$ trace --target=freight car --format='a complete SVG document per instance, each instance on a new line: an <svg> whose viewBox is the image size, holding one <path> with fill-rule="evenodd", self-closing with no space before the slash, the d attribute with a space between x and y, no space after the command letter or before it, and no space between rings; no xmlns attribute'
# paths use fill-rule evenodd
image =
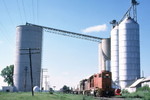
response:
<svg viewBox="0 0 150 100"><path fill-rule="evenodd" d="M90 95L98 96L102 97L103 96L105 97L114 96L114 91L116 91L112 88L111 83L112 85L112 79L111 72L107 71L102 71L101 73L95 74L88 78L89 79L85 79L81 81L80 82L80 90L79 92L83 94Z"/></svg>

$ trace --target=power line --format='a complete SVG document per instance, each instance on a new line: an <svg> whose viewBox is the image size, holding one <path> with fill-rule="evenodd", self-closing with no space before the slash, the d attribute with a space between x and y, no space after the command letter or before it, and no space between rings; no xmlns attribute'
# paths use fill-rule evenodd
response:
<svg viewBox="0 0 150 100"><path fill-rule="evenodd" d="M37 23L39 23L39 0L37 0Z"/></svg>
<svg viewBox="0 0 150 100"><path fill-rule="evenodd" d="M22 1L22 5L25 18L25 21L27 21L26 13L24 4L23 0Z"/></svg>
<svg viewBox="0 0 150 100"><path fill-rule="evenodd" d="M34 11L34 0L32 0L32 11L33 19L33 23L35 23Z"/></svg>
<svg viewBox="0 0 150 100"><path fill-rule="evenodd" d="M11 41L7 38L9 37L4 33L9 33L5 31L7 30L5 26L4 28L4 26L0 21L0 27L2 27L0 31L1 31L4 38L8 43L10 48L11 48L11 43L10 45Z"/></svg>
<svg viewBox="0 0 150 100"><path fill-rule="evenodd" d="M15 25L13 21L9 11L7 6L5 2L5 0L2 0L4 5L9 18L13 26Z"/></svg>
<svg viewBox="0 0 150 100"><path fill-rule="evenodd" d="M20 5L19 4L19 0L17 0L17 5L20 17L20 19L23 25L23 18L21 12Z"/></svg>

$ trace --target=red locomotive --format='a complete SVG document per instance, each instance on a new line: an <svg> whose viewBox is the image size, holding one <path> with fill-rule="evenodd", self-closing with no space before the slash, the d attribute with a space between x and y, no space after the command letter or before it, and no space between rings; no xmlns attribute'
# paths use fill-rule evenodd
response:
<svg viewBox="0 0 150 100"><path fill-rule="evenodd" d="M111 85L112 83L111 72L107 71L102 71L101 73L95 74L88 78L89 79L85 79L81 81L80 82L80 93L82 93L87 95L102 96L100 97L104 96L106 97L107 96L113 96L114 94L114 90Z"/></svg>

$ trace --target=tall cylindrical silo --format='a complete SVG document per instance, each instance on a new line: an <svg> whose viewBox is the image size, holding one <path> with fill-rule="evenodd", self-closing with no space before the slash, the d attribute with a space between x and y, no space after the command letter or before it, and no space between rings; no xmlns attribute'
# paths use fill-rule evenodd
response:
<svg viewBox="0 0 150 100"><path fill-rule="evenodd" d="M139 24L136 22L131 17L127 17L129 18L126 18L120 23L119 28L119 76L120 84L121 88L124 88L129 85L133 82L138 78L140 78L140 53L139 36Z"/></svg>
<svg viewBox="0 0 150 100"><path fill-rule="evenodd" d="M102 39L101 43L99 43L99 68L100 72L99 70L100 73L103 69L104 70L110 71L110 38L104 38L106 39Z"/></svg>
<svg viewBox="0 0 150 100"><path fill-rule="evenodd" d="M113 28L111 31L111 69L112 75L113 87L115 88L119 88L119 35L118 37L119 33L118 25L117 25L114 27Z"/></svg>
<svg viewBox="0 0 150 100"><path fill-rule="evenodd" d="M42 44L42 28L33 26L23 25L21 25L16 28L16 51L15 58L14 75L14 84L17 90L20 91L31 91L31 86L30 69L30 63L29 54L29 50L27 50L27 49L31 48L32 49L39 48L39 50L31 50L31 53L33 53L31 56L32 64L33 82L33 86L39 86L40 88L40 76L41 68ZM36 52L40 52L36 54L34 54ZM25 49L26 49L26 50L22 50Z"/></svg>
<svg viewBox="0 0 150 100"><path fill-rule="evenodd" d="M102 58L101 45L102 44L101 41L98 45L98 62L99 66L98 64L99 71L97 72L101 72L102 70Z"/></svg>

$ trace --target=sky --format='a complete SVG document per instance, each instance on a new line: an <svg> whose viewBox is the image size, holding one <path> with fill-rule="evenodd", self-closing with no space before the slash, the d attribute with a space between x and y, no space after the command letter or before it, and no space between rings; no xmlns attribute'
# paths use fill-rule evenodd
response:
<svg viewBox="0 0 150 100"><path fill-rule="evenodd" d="M121 19L131 4L130 5L130 0L10 0L0 0L0 45L1 49L0 50L0 71L7 66L14 64L15 54L16 25L23 25L27 22L44 26L56 28L84 34L100 37L107 38L105 37L110 37L111 25L108 23L115 18L118 22ZM51 87L56 86L56 89L60 89L63 85L67 85L72 87L76 87L80 80L84 79L93 74L98 72L98 43L85 40L68 37L63 36L49 33L44 31L43 34L43 43L42 64L42 68L48 69L48 72L45 72L46 75L49 75L49 83ZM149 51L150 51L149 41L150 33L150 27L149 23L150 13L149 14L150 9L149 4L150 4L150 0L137 0L141 4L137 6L138 21L140 28L140 43L141 69L144 73L144 76L150 76L150 63L149 59L150 55ZM6 85L3 81L2 77L0 77L0 87Z"/></svg>

